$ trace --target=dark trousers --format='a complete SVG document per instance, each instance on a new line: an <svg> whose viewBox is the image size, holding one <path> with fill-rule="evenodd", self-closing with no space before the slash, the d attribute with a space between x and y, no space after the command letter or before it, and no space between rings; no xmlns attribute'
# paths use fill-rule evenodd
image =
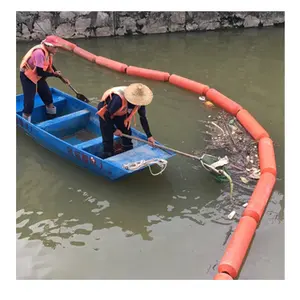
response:
<svg viewBox="0 0 300 300"><path fill-rule="evenodd" d="M113 134L116 129L114 128L116 127L124 133L130 135L132 134L131 129L131 128L127 129L124 124L124 122L127 117L127 115L123 116L117 116L112 119L113 122L107 122L100 117L99 118L100 124L100 128L102 135L103 140L104 156L109 156L114 155L114 151L113 144L114 136ZM132 140L124 137L121 137L122 141L122 150L125 151L131 150L133 147ZM98 106L98 110L102 108L104 104L104 102L100 102Z"/></svg>
<svg viewBox="0 0 300 300"><path fill-rule="evenodd" d="M24 98L24 106L23 113L31 115L30 114L32 113L34 106L34 99L36 92L38 93L45 105L49 105L49 104L53 103L53 101L52 94L48 85L45 79L46 78L42 78L38 81L37 86L30 80L27 78L23 72L20 72L20 78L23 90Z"/></svg>

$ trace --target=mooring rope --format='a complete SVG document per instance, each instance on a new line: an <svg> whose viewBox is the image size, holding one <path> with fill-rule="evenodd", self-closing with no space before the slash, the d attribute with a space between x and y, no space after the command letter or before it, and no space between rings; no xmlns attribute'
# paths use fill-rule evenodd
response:
<svg viewBox="0 0 300 300"><path fill-rule="evenodd" d="M168 163L167 160L163 159L153 158L155 159L146 160L142 160L125 164L123 164L123 167L128 170L133 171L135 171L143 168L148 165L151 175L156 176L162 174L166 168ZM157 173L154 173L152 170L151 166L154 165L154 164L159 166L161 170Z"/></svg>

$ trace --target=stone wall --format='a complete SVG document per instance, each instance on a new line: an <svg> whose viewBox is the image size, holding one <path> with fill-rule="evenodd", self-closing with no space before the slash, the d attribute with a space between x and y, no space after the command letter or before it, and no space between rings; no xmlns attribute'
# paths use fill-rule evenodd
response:
<svg viewBox="0 0 300 300"><path fill-rule="evenodd" d="M284 12L114 12L80 11L46 12L30 11L16 13L16 34L17 40L41 40L47 35L53 34L67 39L112 36L137 35L161 33L186 31L185 32L195 31L218 30L229 28L243 28L273 26L284 24Z"/></svg>

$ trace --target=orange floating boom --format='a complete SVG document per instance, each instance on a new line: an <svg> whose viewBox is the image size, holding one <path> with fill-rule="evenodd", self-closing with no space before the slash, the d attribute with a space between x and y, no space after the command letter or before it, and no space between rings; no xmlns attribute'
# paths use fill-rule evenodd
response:
<svg viewBox="0 0 300 300"><path fill-rule="evenodd" d="M233 280L233 279L229 274L225 273L219 273L215 275L214 280Z"/></svg>
<svg viewBox="0 0 300 300"><path fill-rule="evenodd" d="M256 120L247 110L243 109L241 109L237 114L236 116L238 120L244 127L255 140L258 141L262 138L265 137L269 137L269 135L266 131Z"/></svg>
<svg viewBox="0 0 300 300"><path fill-rule="evenodd" d="M57 40L61 46L59 46L65 50L71 51L72 52L76 46L76 44L70 42L57 36L53 36L56 37Z"/></svg>
<svg viewBox="0 0 300 300"><path fill-rule="evenodd" d="M155 70L137 67L133 66L129 66L126 70L126 72L128 75L146 78L149 79L161 81L168 81L170 74L166 72L163 72Z"/></svg>
<svg viewBox="0 0 300 300"><path fill-rule="evenodd" d="M273 143L271 139L267 137L260 139L258 145L259 161L261 174L262 174L266 172L272 173L275 177L277 175L277 171Z"/></svg>
<svg viewBox="0 0 300 300"><path fill-rule="evenodd" d="M169 82L172 84L185 89L189 90L198 94L203 95L205 96L207 91L209 90L209 87L208 86L186 78L173 74L169 77Z"/></svg>
<svg viewBox="0 0 300 300"><path fill-rule="evenodd" d="M262 217L266 207L276 181L276 177L273 174L269 173L266 173L262 174L252 194L247 206L243 212L243 216L253 217L252 218L258 223L259 223Z"/></svg>
<svg viewBox="0 0 300 300"><path fill-rule="evenodd" d="M95 61L97 57L96 55L89 52L77 46L73 49L73 53L74 53L79 56L92 62L96 62Z"/></svg>
<svg viewBox="0 0 300 300"><path fill-rule="evenodd" d="M242 106L237 103L219 92L216 90L212 88L211 88L207 91L206 96L207 100L208 99L218 106L222 108L226 111L235 116L242 108Z"/></svg>
<svg viewBox="0 0 300 300"><path fill-rule="evenodd" d="M125 73L128 66L128 65L106 58L101 56L97 56L95 62L96 64L107 67L107 68L120 72Z"/></svg>
<svg viewBox="0 0 300 300"><path fill-rule="evenodd" d="M227 246L224 254L218 267L218 272L223 273L228 273L232 278L236 278L240 270L241 266L253 237L257 226L257 222L251 217L245 216L240 219L240 220Z"/></svg>

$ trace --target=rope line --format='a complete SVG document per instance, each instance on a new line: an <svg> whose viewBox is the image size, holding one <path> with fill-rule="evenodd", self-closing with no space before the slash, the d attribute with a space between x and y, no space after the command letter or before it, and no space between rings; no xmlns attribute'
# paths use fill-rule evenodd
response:
<svg viewBox="0 0 300 300"><path fill-rule="evenodd" d="M123 168L125 168L126 170L135 171L146 167L150 167L149 168L151 175L156 176L162 174L166 168L168 163L167 160L163 159L153 158L155 159L146 160L142 160L125 164L123 164ZM160 171L156 173L153 172L151 166L153 165L157 165L160 167Z"/></svg>

